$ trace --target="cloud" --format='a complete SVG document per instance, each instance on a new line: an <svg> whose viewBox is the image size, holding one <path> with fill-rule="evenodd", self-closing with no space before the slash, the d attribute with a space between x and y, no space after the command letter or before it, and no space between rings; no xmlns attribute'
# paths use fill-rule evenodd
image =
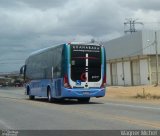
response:
<svg viewBox="0 0 160 136"><path fill-rule="evenodd" d="M158 10L159 1L153 0L148 0L147 2L144 0L100 0L102 1L96 0L35 0L0 0L0 53L0 59L7 59L11 58L16 60L18 58L24 59L33 51L60 43L75 41L89 41L94 38L99 41L104 41L112 39L117 37L123 35L124 28L123 24L125 20L125 18L130 17L138 18L142 21L152 20L159 21L159 8ZM8 69L0 67L0 71L10 71L15 70L15 68L9 67Z"/></svg>
<svg viewBox="0 0 160 136"><path fill-rule="evenodd" d="M145 11L149 10L158 11L160 10L159 8L160 2L159 0L146 0L148 1L144 0L129 0L131 1L127 0L116 0L119 5L125 8L128 8L133 10L137 10L141 9L142 10L147 10Z"/></svg>

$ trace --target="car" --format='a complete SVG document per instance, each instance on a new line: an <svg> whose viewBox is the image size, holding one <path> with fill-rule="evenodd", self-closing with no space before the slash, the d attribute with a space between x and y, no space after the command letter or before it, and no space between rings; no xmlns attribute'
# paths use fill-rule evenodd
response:
<svg viewBox="0 0 160 136"><path fill-rule="evenodd" d="M14 82L14 86L17 87L23 87L23 83L20 81L18 80Z"/></svg>

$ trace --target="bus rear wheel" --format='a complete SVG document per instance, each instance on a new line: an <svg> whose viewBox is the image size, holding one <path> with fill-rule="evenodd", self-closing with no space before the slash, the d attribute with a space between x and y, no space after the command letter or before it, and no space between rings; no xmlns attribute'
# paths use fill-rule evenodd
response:
<svg viewBox="0 0 160 136"><path fill-rule="evenodd" d="M90 97L86 97L88 98L78 98L78 102L85 103L89 103L90 99Z"/></svg>
<svg viewBox="0 0 160 136"><path fill-rule="evenodd" d="M47 90L47 94L48 102L50 102L50 104L53 100L51 93L51 89L49 87Z"/></svg>
<svg viewBox="0 0 160 136"><path fill-rule="evenodd" d="M27 87L27 95L29 96L29 100L34 100L35 98L35 96L31 95L30 89L31 88Z"/></svg>
<svg viewBox="0 0 160 136"><path fill-rule="evenodd" d="M35 98L35 96L29 95L29 99L32 100L36 99Z"/></svg>

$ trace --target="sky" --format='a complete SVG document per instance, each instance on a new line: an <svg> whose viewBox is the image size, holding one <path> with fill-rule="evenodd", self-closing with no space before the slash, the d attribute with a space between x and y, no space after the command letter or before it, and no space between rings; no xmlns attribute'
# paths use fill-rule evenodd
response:
<svg viewBox="0 0 160 136"><path fill-rule="evenodd" d="M23 64L26 58L33 52L40 49L58 44L69 42L78 41L91 41L91 39L95 39L96 41L101 42L107 41L124 35L124 24L127 18L131 18L136 19L137 22L143 22L144 25L137 25L137 30L147 29L156 30L160 28L160 6L160 0L0 0L0 72L7 72L18 71Z"/></svg>

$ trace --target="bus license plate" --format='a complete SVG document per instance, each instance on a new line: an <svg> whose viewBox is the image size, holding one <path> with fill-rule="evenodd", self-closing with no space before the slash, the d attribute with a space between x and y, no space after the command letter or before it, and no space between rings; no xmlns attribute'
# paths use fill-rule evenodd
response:
<svg viewBox="0 0 160 136"><path fill-rule="evenodd" d="M87 91L84 91L83 94L84 95L88 95L91 94Z"/></svg>

